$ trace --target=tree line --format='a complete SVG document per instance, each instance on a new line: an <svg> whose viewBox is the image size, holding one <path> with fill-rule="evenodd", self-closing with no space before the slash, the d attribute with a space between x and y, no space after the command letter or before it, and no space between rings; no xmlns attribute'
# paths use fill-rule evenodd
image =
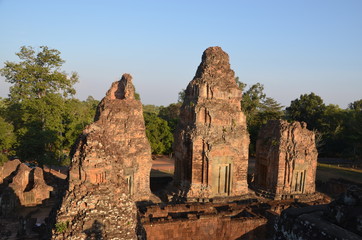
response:
<svg viewBox="0 0 362 240"><path fill-rule="evenodd" d="M37 51L31 47L23 46L17 54L20 60L19 62L5 62L0 72L11 85L8 98L0 99L0 164L6 161L12 156L16 156L25 161L35 161L40 164L69 164L69 152L75 141L86 125L93 121L98 101L90 96L83 102L74 97L75 92L74 85L78 80L78 75L74 73L68 74L61 69L64 62L59 51L43 46ZM247 119L248 130L250 134L250 155L255 155L255 144L259 130L268 120L277 119L285 119L289 121L303 121L307 123L309 129L316 133L317 146L320 156L356 159L362 159L362 99L350 103L347 109L342 109L337 105L330 104L326 105L321 97L313 93L303 94L291 102L290 106L284 107L272 98L265 95L263 85L259 83L254 84L249 87L235 78L236 82L243 93L241 104ZM173 134L179 120L179 113L184 97L184 89L179 94L178 102L165 106L143 105L146 133L150 142L153 154L172 154Z"/></svg>

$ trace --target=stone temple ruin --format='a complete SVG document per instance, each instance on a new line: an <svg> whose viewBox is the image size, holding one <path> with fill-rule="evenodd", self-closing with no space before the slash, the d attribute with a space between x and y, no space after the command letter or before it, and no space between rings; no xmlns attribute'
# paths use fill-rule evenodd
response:
<svg viewBox="0 0 362 240"><path fill-rule="evenodd" d="M99 104L94 123L85 129L77 144L72 161L69 177L69 187L57 216L57 223L63 223L68 227L62 233L54 232L53 239L80 239L101 237L107 239L136 239L136 231L138 239L236 239L246 234L251 238L261 235L254 229L264 229L263 233L268 233L280 211L294 204L294 199L287 202L259 202L258 197L249 192L247 178L249 137L246 127L246 120L241 108L241 93L235 81L234 72L230 69L229 56L218 47L212 47L205 50L195 76L186 89L185 100L180 112L180 122L175 133L174 151L175 165L174 184L177 188L176 193L172 190L170 194L174 196L172 203L163 202L158 205L144 200L154 200L149 189L150 180L151 158L150 147L146 137L141 102L134 99L134 90L130 75L125 74L119 82L113 83L105 98ZM303 172L305 183L301 189L304 195L315 191L307 184L314 181L316 156L314 138L307 130L296 123L286 131L277 127L271 127L280 130L266 130L260 141L264 141L266 145L259 155L267 159L268 175L281 177L282 152L287 150L289 155L283 157L290 161L290 167L299 171L305 170L302 160L314 168L314 175ZM280 187L288 192L275 191L275 196L285 195L295 186L276 181L265 184L266 189ZM274 150L274 137L281 142L282 148ZM304 158L294 160L301 154L305 154ZM269 181L261 178L255 182ZM274 153L269 160L267 153ZM260 165L255 174L259 175ZM289 133L292 137L284 136Z"/></svg>
<svg viewBox="0 0 362 240"><path fill-rule="evenodd" d="M49 199L50 195L53 190L53 187L48 185L44 180L43 169L38 167L32 168L28 167L25 163L21 163L18 159L14 159L16 160L6 162L3 166L0 167L0 191L2 192L0 200L0 215L8 215L16 208L20 206L26 206L24 207L35 206L43 203L43 201Z"/></svg>
<svg viewBox="0 0 362 240"><path fill-rule="evenodd" d="M145 133L142 105L140 101L134 98L135 89L132 83L132 77L128 74L124 74L121 80L112 84L110 89L100 103L98 107L94 123L88 126L83 132L76 146L69 175L69 187L67 191L57 217L57 222L68 226L67 231L58 232L54 235L53 239L83 239L102 236L105 239L136 239L135 231L136 225L136 208L135 201L149 200L151 196L149 184L151 165L151 149Z"/></svg>
<svg viewBox="0 0 362 240"><path fill-rule="evenodd" d="M175 166L174 183L163 189L167 196L162 203L150 192L151 150L146 135L141 101L135 99L132 78L129 74L124 74L121 80L114 83L98 106L95 121L84 129L72 152L72 159L65 194L56 214L56 223L52 233L52 239L166 239L271 239L276 229L275 239L342 239L346 236L358 240L362 234L361 191L352 189L344 197L328 205L319 205L329 203L329 198L315 192L317 156L314 133L306 129L306 123L290 123L278 120L268 122L259 132L254 176L249 189L247 179L249 138L245 116L241 108L242 94L235 81L234 71L230 69L229 56L219 47L212 47L205 50L195 76L186 89L185 99L180 112L180 121L175 133L174 152ZM6 168L0 168L0 200L0 217L7 214L6 210L16 208L1 193L11 190L21 204L38 205L55 189L45 183L38 169L31 170L19 161L6 162ZM0 239L3 233L4 224L0 222Z"/></svg>
<svg viewBox="0 0 362 240"><path fill-rule="evenodd" d="M314 133L306 128L306 124L297 122L291 123L281 120L274 120L269 122L261 128L256 145L256 153L255 176L254 186L257 188L258 192L267 195L272 198L277 199L300 198L315 193L315 182L317 162L317 158L318 154L315 143L315 137Z"/></svg>
<svg viewBox="0 0 362 240"><path fill-rule="evenodd" d="M181 191L181 195L186 197L188 201L204 201L213 198L235 197L248 193L247 176L249 137L246 127L246 119L241 109L241 91L236 84L234 72L230 67L228 55L219 47L211 47L204 51L201 62L194 78L187 87L185 94L185 99L180 112L180 122L176 131L174 147L175 169L174 181Z"/></svg>

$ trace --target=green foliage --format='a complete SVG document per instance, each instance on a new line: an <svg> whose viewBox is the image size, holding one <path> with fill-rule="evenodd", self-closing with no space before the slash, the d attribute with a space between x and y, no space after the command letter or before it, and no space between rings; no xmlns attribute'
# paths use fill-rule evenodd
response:
<svg viewBox="0 0 362 240"><path fill-rule="evenodd" d="M4 99L0 97L0 116L4 116L6 114L6 110L8 106L6 105L8 105L6 99Z"/></svg>
<svg viewBox="0 0 362 240"><path fill-rule="evenodd" d="M182 103L181 104L184 102L186 94L186 90L184 89L182 89L178 94L178 103Z"/></svg>
<svg viewBox="0 0 362 240"><path fill-rule="evenodd" d="M97 106L99 101L94 99L92 96L89 96L86 101L81 101L77 99L69 99L65 101L65 109L63 119L64 129L63 133L64 139L63 144L63 148L69 150L83 130L88 124L92 123L94 118Z"/></svg>
<svg viewBox="0 0 362 240"><path fill-rule="evenodd" d="M173 103L166 107L162 106L148 105L144 105L143 107L146 129L146 133L151 145L152 153L157 154L167 154L172 152L173 134L179 120L180 106L183 104L179 102L177 103Z"/></svg>
<svg viewBox="0 0 362 240"><path fill-rule="evenodd" d="M307 127L312 130L317 129L315 130L320 130L322 126L322 121L323 117L326 107L321 97L313 93L305 94L301 95L299 99L296 99L292 101L290 106L286 108L286 115L289 120L302 121L307 123Z"/></svg>
<svg viewBox="0 0 362 240"><path fill-rule="evenodd" d="M314 130L316 133L316 139L319 156L334 157L345 157L357 159L362 158L362 99L349 104L349 108L345 110L339 108L339 106L331 104L326 106L323 102L322 98L312 93L301 95L299 99L292 101L290 106L286 108L287 119L295 121L303 121L308 124L308 128Z"/></svg>
<svg viewBox="0 0 362 240"><path fill-rule="evenodd" d="M247 85L247 84L244 83L239 80L239 77L235 77L235 80L239 88L243 93L245 89Z"/></svg>
<svg viewBox="0 0 362 240"><path fill-rule="evenodd" d="M14 155L15 153L14 149L16 144L16 136L14 132L14 128L13 124L5 119L6 113L8 106L7 101L4 99L0 98L0 166L4 164L8 160L8 156Z"/></svg>
<svg viewBox="0 0 362 240"><path fill-rule="evenodd" d="M141 100L140 95L140 94L135 91L134 96L136 100Z"/></svg>
<svg viewBox="0 0 362 240"><path fill-rule="evenodd" d="M250 136L250 145L249 149L251 155L255 154L255 147L258 133L262 125L267 123L267 121L275 119L279 119L283 117L283 113L282 109L283 107L272 98L266 96L264 92L264 86L259 83L253 84L250 88L246 90L247 85L239 81L239 78L235 78L236 82L241 90L244 91L241 103L243 112L246 114L247 124L248 129Z"/></svg>
<svg viewBox="0 0 362 240"><path fill-rule="evenodd" d="M65 232L68 227L69 222L68 221L66 222L59 222L55 224L55 229L57 233L61 233Z"/></svg>
<svg viewBox="0 0 362 240"><path fill-rule="evenodd" d="M348 106L350 110L358 111L362 111L362 99L355 101L354 102L349 104L349 106Z"/></svg>
<svg viewBox="0 0 362 240"><path fill-rule="evenodd" d="M166 121L156 115L157 114L145 112L144 115L145 122L146 128L146 134L149 140L153 154L167 154L171 152L172 152L173 135Z"/></svg>
<svg viewBox="0 0 362 240"><path fill-rule="evenodd" d="M362 110L359 108L354 108L346 111L344 120L344 124L342 132L346 142L344 150L348 153L349 153L349 157L356 159L362 159ZM360 102L361 100L357 101Z"/></svg>
<svg viewBox="0 0 362 240"><path fill-rule="evenodd" d="M14 125L18 144L17 148L17 152L23 160L37 161L42 164L45 163L54 163L63 156L63 151L64 129L63 118L65 110L65 102L67 98L75 93L73 86L79 79L76 73L68 75L60 69L64 61L60 56L60 52L54 49L50 49L45 46L40 47L40 51L36 52L32 47L27 47L23 46L17 55L21 61L17 63L13 62L5 62L5 67L0 70L1 75L5 77L7 82L11 83L9 98L9 105L7 109L7 119L11 119Z"/></svg>
<svg viewBox="0 0 362 240"><path fill-rule="evenodd" d="M13 151L12 150L14 143L15 145L16 139L14 132L14 128L12 124L5 121L5 119L0 116L0 153L4 154L5 157L7 155L5 154L9 154Z"/></svg>
<svg viewBox="0 0 362 240"><path fill-rule="evenodd" d="M5 154L1 153L0 154L0 166L1 166L6 162L8 161L8 158Z"/></svg>
<svg viewBox="0 0 362 240"><path fill-rule="evenodd" d="M18 63L6 61L5 66L1 71L1 75L5 77L7 82L11 83L10 92L11 100L17 102L26 99L37 98L41 98L50 93L56 94L59 93L63 96L73 95L76 92L72 86L78 81L78 77L76 73L73 73L69 76L63 72L59 71L64 61L60 56L60 52L54 49L50 49L44 45L40 47L41 51L37 52L31 47L22 46L19 53L15 54L22 60Z"/></svg>
<svg viewBox="0 0 362 240"><path fill-rule="evenodd" d="M173 103L166 107L161 106L160 109L158 116L163 119L166 120L173 134L179 121L180 109L182 103L178 102L179 103Z"/></svg>
<svg viewBox="0 0 362 240"><path fill-rule="evenodd" d="M339 108L339 106L330 104L326 106L321 117L318 121L320 124L319 128L314 130L316 134L316 142L319 153L322 156L326 154L330 156L336 156L341 157L341 153L345 150L342 149L345 148L345 142L343 139L344 120L346 111Z"/></svg>
<svg viewBox="0 0 362 240"><path fill-rule="evenodd" d="M152 113L158 115L161 107L149 104L150 105L143 105L143 111L148 113Z"/></svg>

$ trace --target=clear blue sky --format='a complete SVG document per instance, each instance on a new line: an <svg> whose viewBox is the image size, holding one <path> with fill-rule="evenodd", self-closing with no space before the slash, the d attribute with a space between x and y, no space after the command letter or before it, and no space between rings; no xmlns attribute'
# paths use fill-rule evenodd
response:
<svg viewBox="0 0 362 240"><path fill-rule="evenodd" d="M63 69L68 72L75 71L79 73L80 81L76 86L78 98L84 99L89 95L101 100L113 81L118 80L123 73L129 73L133 75L136 88L144 104L166 105L177 100L178 92L185 87L193 77L200 62L202 53L208 46L221 46L229 55L232 68L241 81L249 85L259 82L264 85L266 94L286 106L302 94L313 92L322 97L325 103L339 104L343 109L351 102L362 98L362 0L286 0L192 1L108 1L22 0L0 0L0 67L6 60L17 61L15 54L24 45L37 47L43 45L60 50L66 62ZM0 97L7 97L9 85L5 83L5 79L0 77Z"/></svg>

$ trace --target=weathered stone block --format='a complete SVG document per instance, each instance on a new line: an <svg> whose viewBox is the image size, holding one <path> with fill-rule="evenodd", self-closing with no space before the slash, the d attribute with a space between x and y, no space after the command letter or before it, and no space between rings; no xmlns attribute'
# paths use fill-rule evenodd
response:
<svg viewBox="0 0 362 240"><path fill-rule="evenodd" d="M281 240L305 240L314 239L327 240L331 239L338 240L353 240L362 239L362 189L353 187L339 197L339 198L327 205L320 205L301 208L290 208L283 211L279 220L276 226L276 233L274 239Z"/></svg>
<svg viewBox="0 0 362 240"><path fill-rule="evenodd" d="M317 158L318 154L315 143L315 137L314 133L306 128L306 124L297 122L291 123L281 120L272 120L261 128L256 145L256 154L255 175L254 184L257 189L271 193L275 199L279 199L292 198L315 193L315 182L317 162Z"/></svg>
<svg viewBox="0 0 362 240"><path fill-rule="evenodd" d="M4 180L5 179L10 176L13 172L15 172L17 168L21 163L19 159L14 159L14 160L6 162L3 166L0 166L0 184L2 184Z"/></svg>

